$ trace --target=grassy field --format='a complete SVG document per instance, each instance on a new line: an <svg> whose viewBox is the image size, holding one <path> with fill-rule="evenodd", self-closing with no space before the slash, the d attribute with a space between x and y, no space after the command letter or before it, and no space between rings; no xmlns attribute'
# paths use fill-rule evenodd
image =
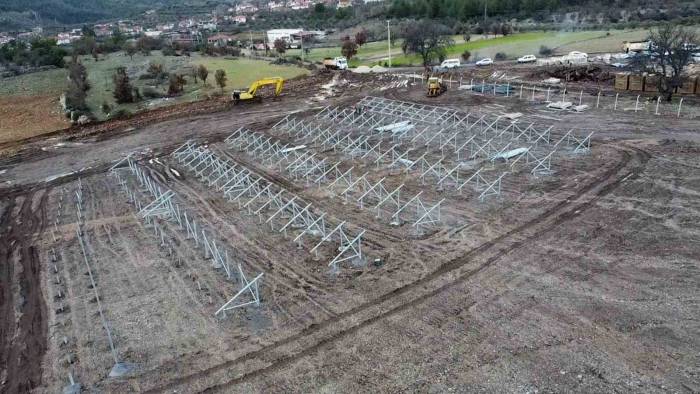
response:
<svg viewBox="0 0 700 394"><path fill-rule="evenodd" d="M275 76L291 78L308 73L308 70L292 66L272 65L265 61L237 58L206 57L196 54L186 57L163 56L157 51L148 56L136 55L131 59L123 53L110 54L96 62L91 58L82 59L88 71L88 77L92 87L88 93L88 104L95 115L99 118L105 117L100 108L103 102L114 108L124 109L132 112L170 104L198 100L213 94L221 94L220 89L215 85L214 72L222 68L227 74L227 83L223 93L229 93L236 88L243 88L260 77ZM144 101L138 103L117 105L112 95L113 89L112 76L117 68L125 65L133 85L142 90L147 87L155 89L163 94L167 93L167 80L158 84L153 79L140 79L146 72L150 63L161 63L167 72L185 74L187 82L181 95ZM193 67L204 64L210 72L205 84L199 79L196 83L190 73Z"/></svg>
<svg viewBox="0 0 700 394"><path fill-rule="evenodd" d="M236 58L204 57L196 53L189 57L163 56L160 52L156 51L148 56L137 54L132 59L120 52L101 56L97 62L91 57L84 57L80 60L86 67L91 88L88 92L87 103L96 119L105 119L108 115L102 112L102 104L107 103L113 110L122 109L132 112L182 102L195 101L214 94L221 94L221 90L215 85L214 73L218 69L223 69L227 75L227 83L223 93L228 94L235 88L242 88L247 86L253 81L262 77L273 76L291 78L301 75L308 74L308 70L294 66L274 65L266 61ZM67 71L63 69L55 69L0 80L0 143L37 135L65 127L69 125L61 110L59 97L67 85ZM186 74L187 83L182 95L144 100L138 103L117 105L113 97L113 84L112 77L118 67L125 67L133 85L142 91L146 87L153 88L165 95L168 87L167 81L157 84L153 79L141 79L151 62L162 64L165 71ZM210 70L206 85L201 81L195 82L189 71L200 64L204 65Z"/></svg>
<svg viewBox="0 0 700 394"><path fill-rule="evenodd" d="M350 62L352 66L367 64L374 64L381 61L382 63L387 56L387 41L369 42L360 48L357 54ZM313 48L309 54L305 55L305 59L313 61L320 61L327 57L333 57L342 56L340 46L335 47ZM397 40L392 45L392 58L403 55L401 48L402 40ZM301 56L301 49L290 49L284 55L288 57L297 57ZM464 43L464 38L460 35L456 35L451 37L457 45ZM486 38L481 35L472 35L471 42L477 42Z"/></svg>
<svg viewBox="0 0 700 394"><path fill-rule="evenodd" d="M56 69L52 70L44 71L34 73L24 74L16 77L0 79L0 96L32 96L42 94L60 94L65 88L66 84L67 70L63 69Z"/></svg>
<svg viewBox="0 0 700 394"><path fill-rule="evenodd" d="M465 50L469 50L472 55L471 61L486 57L493 57L500 52L505 53L510 58L514 58L528 54L538 54L540 46L544 45L555 49L556 53L567 53L573 50L578 50L588 52L610 52L621 51L622 41L641 40L647 35L647 31L642 29L636 30L587 31L571 32L529 32L515 34L503 37L487 37L472 35L470 42L464 42L461 36L452 36L456 44L448 50L448 57L459 57ZM382 64L387 60L387 50L386 41L369 43L360 48L355 58L350 62L351 66ZM392 65L396 66L421 65L420 57L413 55L404 55L401 51L401 41L397 40L392 47ZM314 48L306 58L317 62L325 57L340 56L340 46L325 48ZM285 56L300 56L300 49L287 51Z"/></svg>

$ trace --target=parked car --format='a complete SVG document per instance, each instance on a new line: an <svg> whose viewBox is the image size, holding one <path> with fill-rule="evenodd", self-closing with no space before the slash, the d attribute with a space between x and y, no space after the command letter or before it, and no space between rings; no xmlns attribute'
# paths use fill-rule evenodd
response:
<svg viewBox="0 0 700 394"><path fill-rule="evenodd" d="M534 62L537 60L535 56L533 55L526 55L517 59L517 62L520 63L527 63Z"/></svg>
<svg viewBox="0 0 700 394"><path fill-rule="evenodd" d="M457 68L461 66L460 60L458 59L446 59L441 63L440 67L446 68L448 69Z"/></svg>
<svg viewBox="0 0 700 394"><path fill-rule="evenodd" d="M571 51L567 56L571 58L587 58L588 56L587 54L582 52L576 51Z"/></svg>
<svg viewBox="0 0 700 394"><path fill-rule="evenodd" d="M459 59L446 59L438 66L433 67L433 72L438 73L448 72L448 71L461 67L461 63Z"/></svg>
<svg viewBox="0 0 700 394"><path fill-rule="evenodd" d="M562 57L562 63L565 64L580 64L587 63L588 59L588 55L586 53L575 51L573 51L569 53L569 54Z"/></svg>
<svg viewBox="0 0 700 394"><path fill-rule="evenodd" d="M476 66L484 66L491 65L493 64L493 60L490 58L485 58L476 62Z"/></svg>

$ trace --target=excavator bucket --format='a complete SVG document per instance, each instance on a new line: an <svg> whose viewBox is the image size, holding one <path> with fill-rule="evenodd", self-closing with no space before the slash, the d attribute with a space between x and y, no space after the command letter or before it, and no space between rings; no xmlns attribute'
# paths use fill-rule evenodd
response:
<svg viewBox="0 0 700 394"><path fill-rule="evenodd" d="M235 105L242 101L253 101L251 100L260 101L261 97L255 95L261 87L272 85L274 86L274 96L276 97L280 95L282 91L284 83L284 79L280 77L271 77L267 78L263 78L253 82L248 89L244 91L240 90L237 90L232 93L232 99Z"/></svg>

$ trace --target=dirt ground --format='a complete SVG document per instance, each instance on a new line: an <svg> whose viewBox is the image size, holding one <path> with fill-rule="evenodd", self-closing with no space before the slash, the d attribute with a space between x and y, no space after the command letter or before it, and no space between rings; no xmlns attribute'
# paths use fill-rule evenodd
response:
<svg viewBox="0 0 700 394"><path fill-rule="evenodd" d="M49 95L47 96L35 96L29 97L17 96L0 98L0 144L6 142L30 137L44 133L48 130L53 130L67 127L69 124L68 120L63 116L58 99L55 95Z"/></svg>
<svg viewBox="0 0 700 394"><path fill-rule="evenodd" d="M3 392L58 392L69 383L69 372L86 391L125 392L700 392L699 271L700 162L697 120L613 112L552 113L539 104L454 90L429 100L419 85L398 86L390 77L325 75L307 79L294 93L277 101L169 116L144 122L26 141L0 159L0 322L0 386ZM306 142L272 127L284 116L322 123L315 115L327 105L350 108L366 95L453 108L462 112L500 114L519 111L527 121L553 125L554 141L572 127L582 134L595 131L590 153L580 156L563 149L554 156L551 175L532 176L527 169L481 163L488 175L508 170L500 196L480 201L476 191L438 190L433 182L420 180L416 171L402 172L310 144L312 152L395 187L403 182L406 197L420 192L427 203L443 199L441 223L419 234L406 225L392 226L374 211L346 203L329 188L295 180L291 173L222 141L240 127L288 143ZM343 265L336 273L326 267L334 252L326 247L318 258L309 252L311 239L298 246L223 196L170 154L188 139L244 167L326 213L330 222L349 221L353 230L362 229L366 266ZM170 250L137 213L110 168L131 152L138 167L160 186L174 191L178 201L225 245L247 273L263 272L260 307L247 307L220 318L214 312L239 289L172 222L162 221ZM84 257L86 254L119 360L135 367L123 377L107 377L114 364ZM127 168L116 169L144 206L152 199ZM76 193L82 185L84 250L78 242ZM410 153L438 160L444 152L421 144Z"/></svg>

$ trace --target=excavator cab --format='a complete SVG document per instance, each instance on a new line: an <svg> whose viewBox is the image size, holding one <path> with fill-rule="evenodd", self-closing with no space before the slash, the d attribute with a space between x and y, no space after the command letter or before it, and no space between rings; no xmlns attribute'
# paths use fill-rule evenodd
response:
<svg viewBox="0 0 700 394"><path fill-rule="evenodd" d="M284 79L280 77L271 77L267 78L264 78L253 82L247 90L234 90L232 94L232 99L235 105L242 101L246 101L255 99L259 101L260 97L256 97L256 93L261 87L269 85L274 85L275 89L274 94L276 98L281 93L284 83Z"/></svg>

